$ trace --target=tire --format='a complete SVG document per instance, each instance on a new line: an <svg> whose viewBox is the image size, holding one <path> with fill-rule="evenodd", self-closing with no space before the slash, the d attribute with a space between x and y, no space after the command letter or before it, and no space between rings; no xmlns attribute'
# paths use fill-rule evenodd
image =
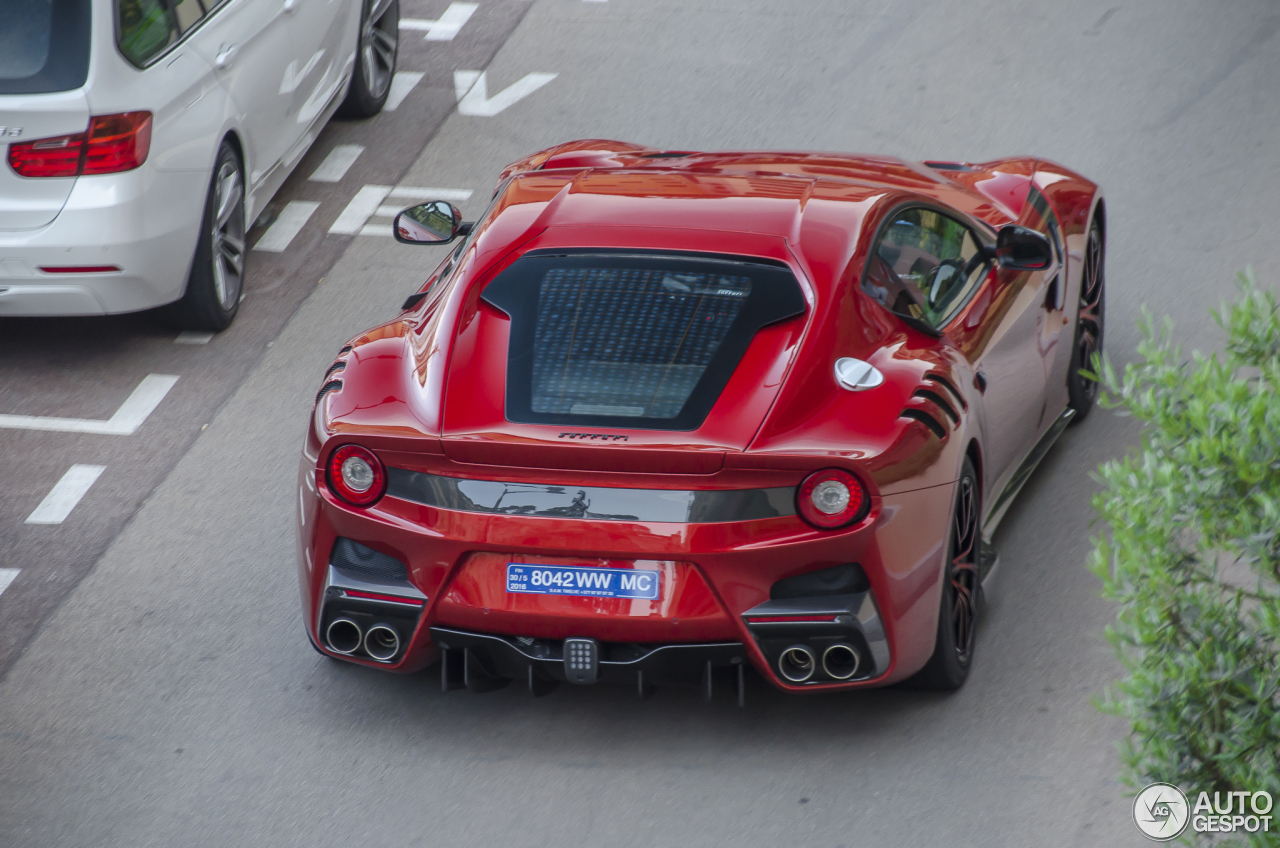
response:
<svg viewBox="0 0 1280 848"><path fill-rule="evenodd" d="M340 118L368 118L378 114L382 109L388 97L398 58L398 0L362 0L362 10L355 65L346 97L336 112Z"/></svg>
<svg viewBox="0 0 1280 848"><path fill-rule="evenodd" d="M178 301L165 308L165 316L171 324L181 329L216 332L226 329L236 316L243 289L246 252L243 169L235 149L224 140L216 158L196 249L184 296Z"/></svg>
<svg viewBox="0 0 1280 848"><path fill-rule="evenodd" d="M924 667L906 683L911 688L948 691L959 689L967 679L973 661L976 618L981 590L978 575L982 544L981 521L981 499L976 474L970 460L966 458L956 488L956 502L949 531L947 563L945 567L934 653Z"/></svg>
<svg viewBox="0 0 1280 848"><path fill-rule="evenodd" d="M1086 249L1072 353L1068 377L1069 407L1076 412L1071 424L1079 423L1090 413L1098 393L1098 383L1080 374L1081 369L1093 370L1092 355L1102 353L1105 321L1105 242L1099 223L1095 219L1090 225Z"/></svg>

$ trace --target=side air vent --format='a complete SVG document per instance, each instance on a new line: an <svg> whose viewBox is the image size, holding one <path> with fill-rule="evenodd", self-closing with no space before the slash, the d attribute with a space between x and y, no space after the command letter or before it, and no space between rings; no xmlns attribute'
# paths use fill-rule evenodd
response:
<svg viewBox="0 0 1280 848"><path fill-rule="evenodd" d="M346 538L339 537L336 541L330 557L330 564L344 570L378 578L408 580L407 568L405 564L394 558Z"/></svg>
<svg viewBox="0 0 1280 848"><path fill-rule="evenodd" d="M900 417L916 420L923 424L940 439L944 439L948 433L941 423L936 420L933 416L919 410L909 408L903 410Z"/></svg>
<svg viewBox="0 0 1280 848"><path fill-rule="evenodd" d="M353 349L352 345L344 345L340 350L338 354L340 356L352 350Z"/></svg>
<svg viewBox="0 0 1280 848"><path fill-rule="evenodd" d="M935 161L925 161L923 164L936 170L963 172L972 172L974 169L962 162Z"/></svg>
<svg viewBox="0 0 1280 848"><path fill-rule="evenodd" d="M341 389L343 385L342 380L331 380L324 384L317 394L316 399L316 403L318 404L325 394Z"/></svg>
<svg viewBox="0 0 1280 848"><path fill-rule="evenodd" d="M664 151L650 154L644 154L639 158L652 159L665 159L682 158L692 155L692 152L670 151Z"/></svg>
<svg viewBox="0 0 1280 848"><path fill-rule="evenodd" d="M932 381L938 384L947 390L955 399L962 409L967 411L967 403L956 387L948 380L940 375L932 374L925 374L924 379Z"/></svg>
<svg viewBox="0 0 1280 848"><path fill-rule="evenodd" d="M334 363L333 363L327 371L324 379L327 381L335 373L345 369L346 365L345 361L339 361Z"/></svg>
<svg viewBox="0 0 1280 848"><path fill-rule="evenodd" d="M959 424L959 416L949 403L939 394L928 389L918 388L913 393L913 397L924 399L932 402L939 407L948 418L955 424Z"/></svg>

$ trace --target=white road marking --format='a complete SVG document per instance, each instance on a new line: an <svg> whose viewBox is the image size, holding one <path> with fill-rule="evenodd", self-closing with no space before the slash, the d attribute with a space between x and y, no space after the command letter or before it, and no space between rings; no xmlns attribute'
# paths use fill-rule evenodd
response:
<svg viewBox="0 0 1280 848"><path fill-rule="evenodd" d="M387 191L385 186L365 186L364 189L375 189L362 198L359 192L343 213L347 217L345 222L340 215L344 228L341 232L350 233L349 227L358 227L358 235L392 237L392 225L380 223L369 223L369 218L392 218L412 203L380 205L383 199L391 198L422 202L433 200L466 201L472 194L472 190L425 187L399 186ZM377 203L369 212L369 203L377 197Z"/></svg>
<svg viewBox="0 0 1280 848"><path fill-rule="evenodd" d="M556 78L557 73L530 73L492 97L488 97L486 73L473 71L455 71L455 92L459 101L458 112L465 115L493 117Z"/></svg>
<svg viewBox="0 0 1280 848"><path fill-rule="evenodd" d="M425 74L418 72L411 72L399 71L394 74L388 95L383 108L384 111L395 111L410 92L418 83Z"/></svg>
<svg viewBox="0 0 1280 848"><path fill-rule="evenodd" d="M19 574L20 569L12 568L0 568L0 595L9 587Z"/></svg>
<svg viewBox="0 0 1280 848"><path fill-rule="evenodd" d="M376 211L393 188L381 185L365 185L359 190L329 229L329 233L353 235L359 233L364 224Z"/></svg>
<svg viewBox="0 0 1280 848"><path fill-rule="evenodd" d="M26 520L25 524L53 525L62 523L69 515L94 483L105 470L105 466L76 464L70 468Z"/></svg>
<svg viewBox="0 0 1280 848"><path fill-rule="evenodd" d="M309 177L309 181L335 183L340 181L365 148L360 145L338 145L327 155L325 159Z"/></svg>
<svg viewBox="0 0 1280 848"><path fill-rule="evenodd" d="M215 334L210 332L187 331L183 331L174 339L174 343L178 344L195 345L201 345L206 344L213 339Z"/></svg>
<svg viewBox="0 0 1280 848"><path fill-rule="evenodd" d="M288 203L280 213L276 220L254 246L252 250L268 252L283 252L320 205L318 202L294 200Z"/></svg>
<svg viewBox="0 0 1280 848"><path fill-rule="evenodd" d="M98 420L0 414L0 428L109 435L131 435L137 430L160 403L179 378L171 375L151 374L145 377L138 386L110 418L106 421Z"/></svg>
<svg viewBox="0 0 1280 848"><path fill-rule="evenodd" d="M400 198L424 200L435 200L464 201L470 198L473 192L469 190L432 187L414 187L400 186L392 189L388 195L393 198Z"/></svg>
<svg viewBox="0 0 1280 848"><path fill-rule="evenodd" d="M399 24L400 30L413 30L426 31L425 41L452 41L478 7L477 3L453 2L437 21L401 17Z"/></svg>

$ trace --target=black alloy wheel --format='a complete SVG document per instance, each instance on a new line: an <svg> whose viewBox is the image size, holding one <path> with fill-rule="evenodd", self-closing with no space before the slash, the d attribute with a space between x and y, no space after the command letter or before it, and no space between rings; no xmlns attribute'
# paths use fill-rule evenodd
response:
<svg viewBox="0 0 1280 848"><path fill-rule="evenodd" d="M363 5L355 65L347 95L337 112L338 116L352 118L369 118L379 113L386 102L397 66L399 25L398 0L363 0Z"/></svg>
<svg viewBox="0 0 1280 848"><path fill-rule="evenodd" d="M972 664L976 623L981 589L978 572L982 546L980 496L976 474L970 461L966 458L956 488L956 500L949 533L948 555L943 582L936 640L934 653L924 667L906 683L917 688L937 690L956 690L965 682Z"/></svg>
<svg viewBox="0 0 1280 848"><path fill-rule="evenodd" d="M245 187L242 165L234 148L224 140L219 150L215 163L196 251L183 298L166 308L171 323L183 329L218 332L229 326L237 313L243 290L246 254Z"/></svg>
<svg viewBox="0 0 1280 848"><path fill-rule="evenodd" d="M1083 267L1078 310L1068 382L1069 406L1076 411L1073 423L1083 420L1092 408L1098 393L1098 383L1080 373L1082 369L1093 371L1093 356L1103 352L1105 300L1104 272L1105 244L1100 225L1095 219L1090 226Z"/></svg>

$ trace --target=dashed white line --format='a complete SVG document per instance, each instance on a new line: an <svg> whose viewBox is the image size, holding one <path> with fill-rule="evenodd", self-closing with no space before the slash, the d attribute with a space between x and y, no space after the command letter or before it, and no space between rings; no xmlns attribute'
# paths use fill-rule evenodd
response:
<svg viewBox="0 0 1280 848"><path fill-rule="evenodd" d="M295 200L288 203L280 213L277 219L254 246L253 250L269 252L283 252L292 240L300 231L320 204L312 201L299 201Z"/></svg>
<svg viewBox="0 0 1280 848"><path fill-rule="evenodd" d="M416 199L421 201L430 200L465 201L469 199L473 192L469 190L432 187L411 187L402 186L391 189L388 196L394 198Z"/></svg>
<svg viewBox="0 0 1280 848"><path fill-rule="evenodd" d="M0 428L109 435L131 435L137 430L163 399L179 378L171 375L150 374L145 378L110 418L106 421L98 420L0 414Z"/></svg>
<svg viewBox="0 0 1280 848"><path fill-rule="evenodd" d="M423 77L424 73L416 72L397 71L393 76L387 99L384 104L383 111L395 111L411 91Z"/></svg>
<svg viewBox="0 0 1280 848"><path fill-rule="evenodd" d="M76 464L70 468L26 520L26 524L51 525L62 524L94 483L105 470L105 466Z"/></svg>
<svg viewBox="0 0 1280 848"><path fill-rule="evenodd" d="M19 574L20 569L12 568L0 568L0 594L2 594L12 583Z"/></svg>
<svg viewBox="0 0 1280 848"><path fill-rule="evenodd" d="M365 185L355 195L329 229L329 233L354 235L360 232L365 223L376 211L393 188L381 185Z"/></svg>
<svg viewBox="0 0 1280 848"><path fill-rule="evenodd" d="M324 160L309 177L309 181L333 183L339 182L365 149L362 145L338 145L330 151Z"/></svg>
<svg viewBox="0 0 1280 848"><path fill-rule="evenodd" d="M178 344L193 345L201 345L206 344L213 339L215 334L211 332L187 331L183 331L174 339L174 343Z"/></svg>
<svg viewBox="0 0 1280 848"><path fill-rule="evenodd" d="M528 74L491 98L487 94L487 77L485 72L460 70L455 72L455 91L458 101L458 112L464 115L492 117L526 97L556 78L559 74L537 72Z"/></svg>
<svg viewBox="0 0 1280 848"><path fill-rule="evenodd" d="M370 191L363 199L359 193L342 215L351 213L343 227L358 226L357 234L368 236L392 237L392 227L388 224L367 222L373 217L394 218L407 204L382 204L382 199L389 198L422 201L436 200L465 201L472 195L472 190L429 187L402 186L393 188L379 196L385 186L366 186L365 189L378 189L377 193ZM376 197L379 202L369 211L369 201ZM359 225L355 223L358 215L363 215ZM356 205L358 199L361 205Z"/></svg>
<svg viewBox="0 0 1280 848"><path fill-rule="evenodd" d="M437 21L409 18L400 18L399 25L400 30L409 30L426 31L425 41L452 41L478 8L478 4L465 2L453 2Z"/></svg>

